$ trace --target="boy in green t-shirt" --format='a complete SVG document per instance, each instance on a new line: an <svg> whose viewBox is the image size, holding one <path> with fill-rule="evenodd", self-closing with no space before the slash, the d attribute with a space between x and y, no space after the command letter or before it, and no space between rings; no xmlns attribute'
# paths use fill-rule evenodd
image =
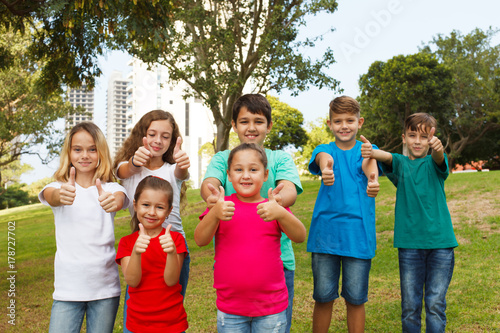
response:
<svg viewBox="0 0 500 333"><path fill-rule="evenodd" d="M435 135L436 122L435 118L425 113L416 113L409 116L405 121L403 141L408 150L409 156L372 149L371 143L363 136L362 154L363 158L373 158L382 163L382 168L393 184L397 187L395 211L394 247L398 248L402 305L402 332L421 332L422 298L425 302L427 332L444 332L446 324L446 294L452 277L454 265L454 247L458 246L453 229L451 218L446 201L444 182L449 174L448 161L441 141ZM427 154L432 149L431 155Z"/></svg>
<svg viewBox="0 0 500 333"><path fill-rule="evenodd" d="M267 99L259 94L247 94L240 97L233 105L232 123L233 129L237 134L241 143L255 143L263 147L266 136L272 128L271 107ZM261 197L268 198L268 188L273 188L273 196L279 204L284 207L292 206L295 202L297 195L303 192L297 169L290 155L282 151L265 149L268 162L268 178L261 188ZM229 150L219 152L213 156L207 169L201 187L201 196L206 201L209 208L217 202L219 195L219 186L223 186L226 196L236 193L232 184L227 178ZM287 327L286 332L290 332L294 291L294 283L295 261L293 250L290 239L282 233L281 244L281 258L283 262L285 278L288 291L289 304L286 311L287 317Z"/></svg>

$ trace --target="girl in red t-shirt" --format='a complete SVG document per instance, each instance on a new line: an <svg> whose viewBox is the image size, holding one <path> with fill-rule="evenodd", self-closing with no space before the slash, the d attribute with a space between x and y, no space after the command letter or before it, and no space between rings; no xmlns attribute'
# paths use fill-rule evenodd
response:
<svg viewBox="0 0 500 333"><path fill-rule="evenodd" d="M183 236L177 232L170 231L171 225L164 229L162 224L172 210L173 190L168 182L158 177L148 176L138 184L134 197L134 208L135 212L131 222L133 233L120 239L116 260L122 267L123 274L128 285L130 297L127 302L127 329L133 332L183 332L188 328L187 317L183 304L183 299L179 282L179 277L184 258L187 252Z"/></svg>

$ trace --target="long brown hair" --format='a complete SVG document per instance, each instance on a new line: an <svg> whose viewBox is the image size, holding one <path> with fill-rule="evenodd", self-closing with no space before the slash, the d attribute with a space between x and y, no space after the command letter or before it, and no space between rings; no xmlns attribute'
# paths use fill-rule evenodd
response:
<svg viewBox="0 0 500 333"><path fill-rule="evenodd" d="M153 121L162 120L168 120L172 127L172 132L171 141L168 149L162 156L162 160L170 164L175 164L173 153L178 137L181 137L180 130L172 114L166 111L160 110L152 110L142 116L132 130L130 136L126 139L121 148L117 153L114 160L113 170L117 171L118 164L123 161L128 161L143 144L143 137L146 137L147 131ZM183 182L180 195L180 211L183 211L187 204L186 196L187 186L185 182Z"/></svg>
<svg viewBox="0 0 500 333"><path fill-rule="evenodd" d="M171 184L167 181L159 177L153 176L147 176L140 181L136 189L134 196L134 202L138 203L140 197L143 191L147 189L157 190L161 190L167 195L168 205L168 209L172 208L173 200L173 190ZM134 214L131 220L130 224L132 232L135 232L139 230L139 221L137 217L137 210L134 210Z"/></svg>
<svg viewBox="0 0 500 333"><path fill-rule="evenodd" d="M54 174L55 180L61 182L68 182L71 166L70 156L72 139L75 134L81 131L85 131L90 134L93 139L96 146L99 158L99 163L94 173L93 182L98 178L104 182L109 182L115 180L112 170L112 162L107 143L104 135L97 125L91 122L82 122L73 127L66 137L60 155L60 166Z"/></svg>

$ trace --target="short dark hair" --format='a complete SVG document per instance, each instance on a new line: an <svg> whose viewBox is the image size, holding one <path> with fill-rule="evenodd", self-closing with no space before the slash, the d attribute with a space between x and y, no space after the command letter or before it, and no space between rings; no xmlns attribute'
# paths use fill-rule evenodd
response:
<svg viewBox="0 0 500 333"><path fill-rule="evenodd" d="M427 113L415 113L413 114L412 114L406 118L405 123L404 132L405 132L409 129L412 131L419 131L422 126L425 126L427 130L429 130L433 127L436 127L437 123L436 119L434 117Z"/></svg>
<svg viewBox="0 0 500 333"><path fill-rule="evenodd" d="M271 107L269 101L263 96L259 94L245 94L238 98L233 105L233 109L232 118L235 124L237 122L238 116L240 111L242 107L246 107L248 111L254 114L261 114L265 116L269 125L272 121L271 112Z"/></svg>
<svg viewBox="0 0 500 333"><path fill-rule="evenodd" d="M167 196L168 204L168 209L172 208L173 202L173 189L170 183L164 179L156 176L147 176L141 180L137 186L134 196L134 201L137 203L143 191L147 189L158 190L164 191ZM137 212L134 210L134 214L130 223L132 232L139 231L139 221L137 217Z"/></svg>
<svg viewBox="0 0 500 333"><path fill-rule="evenodd" d="M333 113L338 114L343 114L348 113L357 116L359 119L361 109L359 104L356 99L348 96L341 96L332 100L329 105L329 116L331 120Z"/></svg>
<svg viewBox="0 0 500 333"><path fill-rule="evenodd" d="M240 145L231 150L231 151L228 158L228 171L231 167L231 164L235 154L238 152L246 150L252 150L256 151L259 155L261 163L263 164L265 169L267 168L267 158L265 150L260 146L258 144L252 143L241 143Z"/></svg>

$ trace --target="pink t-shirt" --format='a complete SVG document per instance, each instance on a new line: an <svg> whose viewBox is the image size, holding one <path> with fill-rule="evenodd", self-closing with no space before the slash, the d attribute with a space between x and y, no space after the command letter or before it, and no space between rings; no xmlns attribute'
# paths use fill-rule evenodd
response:
<svg viewBox="0 0 500 333"><path fill-rule="evenodd" d="M215 235L214 287L217 291L217 307L220 311L230 314L255 317L274 314L284 311L288 305L288 295L285 280L280 247L281 230L277 221L265 222L257 213L257 203L247 203L240 201L234 193L224 199L235 203L235 213L231 221L221 221ZM201 215L200 219L207 214L208 210Z"/></svg>

